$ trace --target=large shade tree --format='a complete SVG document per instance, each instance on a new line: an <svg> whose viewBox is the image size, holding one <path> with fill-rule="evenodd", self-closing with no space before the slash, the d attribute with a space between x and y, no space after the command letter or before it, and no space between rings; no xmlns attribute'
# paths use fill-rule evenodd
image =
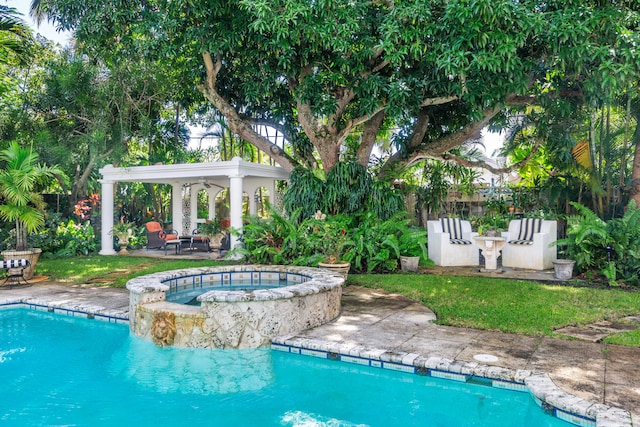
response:
<svg viewBox="0 0 640 427"><path fill-rule="evenodd" d="M637 2L605 2L593 0L480 0L476 1L424 0L388 1L355 0L350 2L294 0L126 0L105 2L101 0L47 0L44 4L48 17L66 29L74 29L80 48L91 55L116 57L123 61L132 56L144 56L150 61L168 62L182 83L194 85L225 118L231 130L275 159L288 170L299 164L331 170L342 154L347 141L356 140L354 157L363 165L368 163L378 135L396 128L396 153L387 159L383 173L429 158L441 158L447 151L472 138L506 106L562 97L584 100L587 94L624 87L637 73L640 52L633 47L639 43ZM286 134L293 147L283 150L255 131L255 124L268 124Z"/></svg>

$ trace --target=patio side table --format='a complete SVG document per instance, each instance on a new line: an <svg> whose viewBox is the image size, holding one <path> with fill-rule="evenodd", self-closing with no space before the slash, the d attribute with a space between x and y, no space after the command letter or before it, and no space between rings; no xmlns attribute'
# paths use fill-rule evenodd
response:
<svg viewBox="0 0 640 427"><path fill-rule="evenodd" d="M485 268L480 270L486 272L498 272L497 263L497 259L500 255L501 251L506 244L506 238L502 237L474 236L476 243L482 252L485 259Z"/></svg>
<svg viewBox="0 0 640 427"><path fill-rule="evenodd" d="M168 240L164 242L164 247L165 255L167 255L167 249L170 245L175 247L176 254L181 254L182 250L182 241L178 239L174 240Z"/></svg>

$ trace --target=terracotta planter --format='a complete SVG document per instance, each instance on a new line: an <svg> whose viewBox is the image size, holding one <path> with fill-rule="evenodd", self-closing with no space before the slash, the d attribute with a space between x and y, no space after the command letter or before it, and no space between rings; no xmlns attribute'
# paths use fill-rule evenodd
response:
<svg viewBox="0 0 640 427"><path fill-rule="evenodd" d="M24 269L23 276L25 280L29 280L33 277L35 268L40 255L42 251L40 248L36 248L28 250L22 251L8 250L1 253L5 261L6 260L10 260L25 259L29 260L30 264L27 268Z"/></svg>
<svg viewBox="0 0 640 427"><path fill-rule="evenodd" d="M417 272L418 270L419 261L420 257L418 256L400 256L400 258L401 270L405 272Z"/></svg>
<svg viewBox="0 0 640 427"><path fill-rule="evenodd" d="M321 268L323 268L331 270L343 275L346 281L350 267L350 263L346 262L330 263L322 263L322 262L317 265Z"/></svg>

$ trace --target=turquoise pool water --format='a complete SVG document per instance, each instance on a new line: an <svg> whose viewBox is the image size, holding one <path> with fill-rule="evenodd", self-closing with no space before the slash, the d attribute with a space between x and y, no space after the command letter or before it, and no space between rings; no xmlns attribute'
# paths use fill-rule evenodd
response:
<svg viewBox="0 0 640 427"><path fill-rule="evenodd" d="M217 350L173 348L160 348L129 334L128 326L23 309L0 310L0 425L5 426L72 425L137 426L143 425L168 426L526 426L565 426L569 424L543 413L527 394L425 377L277 352L266 349L250 350Z"/></svg>
<svg viewBox="0 0 640 427"><path fill-rule="evenodd" d="M284 280L271 280L263 279L260 281L254 282L250 280L246 280L234 281L233 284L222 284L218 282L204 282L193 288L189 288L178 290L172 288L166 294L166 301L175 303L199 306L202 304L196 298L206 292L214 290L219 291L251 291L263 289L269 289L289 286L293 284Z"/></svg>

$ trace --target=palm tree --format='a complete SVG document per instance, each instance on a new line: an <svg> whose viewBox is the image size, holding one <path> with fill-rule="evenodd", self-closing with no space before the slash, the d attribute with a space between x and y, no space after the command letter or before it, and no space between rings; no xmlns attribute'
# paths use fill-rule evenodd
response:
<svg viewBox="0 0 640 427"><path fill-rule="evenodd" d="M37 26L39 27L43 20L47 17L47 13L45 9L45 1L41 0L32 0L30 7L29 15L35 20Z"/></svg>
<svg viewBox="0 0 640 427"><path fill-rule="evenodd" d="M31 44L31 31L19 17L19 13L16 9L8 7L4 5L0 5L0 65L9 65L19 63L24 63L28 57L29 48Z"/></svg>
<svg viewBox="0 0 640 427"><path fill-rule="evenodd" d="M38 164L38 154L29 149L20 147L17 142L12 142L8 148L0 151L0 160L5 162L4 168L0 172L0 194L4 200L0 207L0 218L10 222L15 221L16 233L16 251L22 251L27 250L27 233L40 230L44 225L44 208L45 204L41 194L37 192L38 186L45 184L57 175L63 176L63 172L56 166L50 167L43 164Z"/></svg>

